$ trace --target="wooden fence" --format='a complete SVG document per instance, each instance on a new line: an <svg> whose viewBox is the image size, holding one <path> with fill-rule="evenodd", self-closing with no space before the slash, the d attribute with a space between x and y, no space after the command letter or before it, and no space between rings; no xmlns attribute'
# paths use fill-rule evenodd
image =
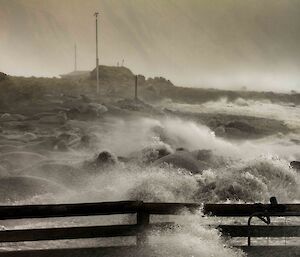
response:
<svg viewBox="0 0 300 257"><path fill-rule="evenodd" d="M168 230L177 224L167 222L154 224L150 223L150 215L178 215L185 211L196 213L201 209L203 214L212 216L225 217L248 217L248 224L242 225L220 225L218 227L225 236L236 237L248 237L248 246L241 247L254 256L256 252L260 252L258 256L300 256L300 246L250 246L251 242L251 237L300 237L300 225L288 226L269 226L271 217L284 217L300 216L300 204L203 204L203 205L191 203L147 203L136 201L123 201L121 202L85 203L75 204L37 205L13 206L0 206L0 220L10 220L41 218L92 216L110 215L119 214L136 214L136 224L118 225L65 227L0 230L0 243L15 242L38 241L96 238L119 237L136 236L136 245L132 246L108 247L101 247L54 249L0 250L0 257L27 257L70 256L74 257L93 256L143 256L143 250L147 248L151 253L151 245L148 244L147 237L147 231L155 229ZM252 225L251 221L253 217L257 217L264 221L267 225ZM268 255L272 249L272 255ZM265 255L261 254L265 251Z"/></svg>

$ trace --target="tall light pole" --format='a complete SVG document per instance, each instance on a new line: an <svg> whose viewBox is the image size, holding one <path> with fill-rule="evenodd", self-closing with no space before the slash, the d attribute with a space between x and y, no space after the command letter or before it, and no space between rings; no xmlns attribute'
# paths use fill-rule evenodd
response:
<svg viewBox="0 0 300 257"><path fill-rule="evenodd" d="M98 17L99 13L97 12L96 11L94 15L96 18L96 70L97 86L97 94L98 96L100 92L99 83L99 65L98 48Z"/></svg>
<svg viewBox="0 0 300 257"><path fill-rule="evenodd" d="M77 71L77 47L75 42L74 49L74 71Z"/></svg>

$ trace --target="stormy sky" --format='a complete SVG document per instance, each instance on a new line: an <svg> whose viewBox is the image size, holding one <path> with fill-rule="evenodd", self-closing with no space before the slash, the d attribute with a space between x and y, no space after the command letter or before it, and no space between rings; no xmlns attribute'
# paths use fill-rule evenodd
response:
<svg viewBox="0 0 300 257"><path fill-rule="evenodd" d="M176 84L184 86L228 88L234 89L244 87L254 90L274 90L279 91L300 90L300 0L294 0L0 0L0 70L12 75L37 76L56 76L74 70L74 43L76 42L78 50L78 70L92 70L95 62L95 21L93 15L95 11L100 11L100 64L115 65L124 59L126 64L133 72L150 76L164 76Z"/></svg>

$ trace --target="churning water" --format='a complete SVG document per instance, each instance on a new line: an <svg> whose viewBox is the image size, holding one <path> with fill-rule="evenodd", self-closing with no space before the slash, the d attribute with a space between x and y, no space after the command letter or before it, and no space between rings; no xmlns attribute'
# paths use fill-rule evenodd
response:
<svg viewBox="0 0 300 257"><path fill-rule="evenodd" d="M42 136L41 130L34 135L14 135L14 140L10 140L12 136L7 134L1 146L0 164L1 178L0 200L2 204L77 202L134 200L172 202L210 202L214 203L225 202L267 202L270 196L276 196L279 202L300 202L300 173L290 167L289 162L300 158L299 146L296 142L288 140L290 135L282 136L275 135L256 140L229 141L218 137L209 128L194 121L188 121L177 118L132 118L127 120L111 118L102 123L92 122L71 123L70 133L74 136L66 151L30 151L36 139ZM227 246L216 229L203 226L209 222L200 215L184 215L176 218L176 222L183 225L181 229L168 236L151 236L152 243L157 252L156 256L240 256L244 254ZM93 166L94 155L103 150L107 150L112 154L113 164L98 168ZM92 139L88 147L82 148L75 144L80 130L89 135ZM173 162L171 157L165 162L158 161L166 155L174 157L177 161ZM293 117L295 128L299 122L297 115ZM300 137L296 132L292 137Z"/></svg>

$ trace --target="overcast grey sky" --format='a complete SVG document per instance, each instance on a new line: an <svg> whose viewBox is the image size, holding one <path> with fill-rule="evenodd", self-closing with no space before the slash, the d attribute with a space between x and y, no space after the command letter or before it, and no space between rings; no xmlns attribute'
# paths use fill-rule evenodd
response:
<svg viewBox="0 0 300 257"><path fill-rule="evenodd" d="M239 88L246 85L248 89L267 90L271 89L283 91L300 88L300 76L299 72L300 56L300 0L294 0L96 0L0 0L0 71L15 75L56 76L73 70L73 48L76 41L78 49L78 69L89 70L94 67L95 40L93 11L100 11L100 64L113 65L125 58L125 64L135 72L150 76L164 76L178 85L229 88Z"/></svg>

